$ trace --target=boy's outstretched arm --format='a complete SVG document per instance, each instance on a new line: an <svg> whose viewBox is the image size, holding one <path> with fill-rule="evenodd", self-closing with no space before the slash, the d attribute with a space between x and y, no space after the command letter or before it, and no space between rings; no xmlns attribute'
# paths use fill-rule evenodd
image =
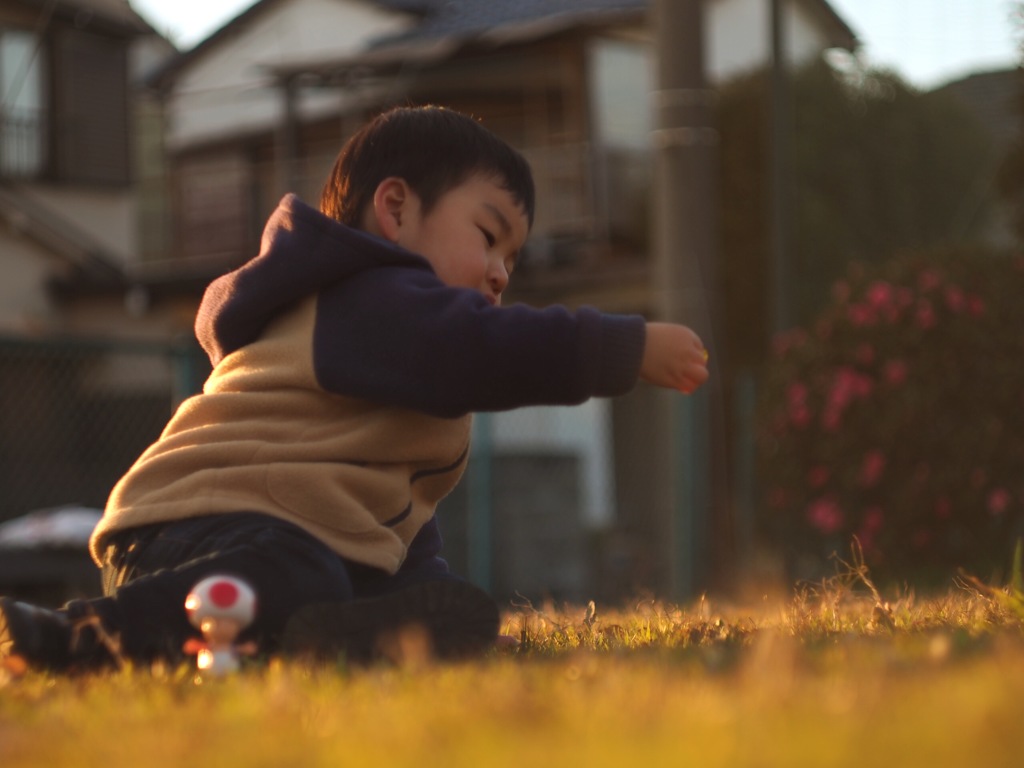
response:
<svg viewBox="0 0 1024 768"><path fill-rule="evenodd" d="M646 328L646 340L639 378L645 382L691 394L708 379L707 354L704 346L698 335L686 326L660 322L648 322Z"/></svg>

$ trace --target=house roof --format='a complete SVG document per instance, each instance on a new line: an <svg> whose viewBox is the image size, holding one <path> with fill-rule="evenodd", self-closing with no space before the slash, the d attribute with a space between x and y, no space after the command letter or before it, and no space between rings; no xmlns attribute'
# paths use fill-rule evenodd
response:
<svg viewBox="0 0 1024 768"><path fill-rule="evenodd" d="M56 210L33 198L26 190L8 185L0 185L0 217L14 230L37 243L50 253L72 265L79 278L104 282L123 282L124 273L117 258L88 234L59 214Z"/></svg>
<svg viewBox="0 0 1024 768"><path fill-rule="evenodd" d="M625 16L640 17L649 10L652 0L471 0L362 0L385 9L419 16L419 22L405 32L368 41L366 53L349 61L353 65L380 65L402 57L433 59L443 57L463 44L475 40L501 44L539 38L582 23L599 23ZM191 49L173 58L148 80L155 87L168 84L175 74L197 57L253 18L285 0L258 0ZM800 0L832 26L837 45L854 50L857 46L857 38L851 29L826 0Z"/></svg>
<svg viewBox="0 0 1024 768"><path fill-rule="evenodd" d="M1000 152L1004 151L1018 139L1024 126L1024 117L1021 112L1021 87L1024 80L1024 70L1013 68L977 73L946 84L937 90L950 93L969 109L978 119L979 124L988 132Z"/></svg>
<svg viewBox="0 0 1024 768"><path fill-rule="evenodd" d="M587 16L620 13L644 13L650 8L653 0L516 0L512 2L495 2L491 0L422 0L418 4L423 10L423 21L409 32L392 38L375 41L375 48L396 41L425 40L454 36L470 36L487 33L504 27L534 23L541 20L557 24L559 20L572 24ZM856 35L826 0L801 0L814 12L821 14L834 27L836 39L843 39L843 44L851 48L856 47Z"/></svg>
<svg viewBox="0 0 1024 768"><path fill-rule="evenodd" d="M217 260L208 257L125 264L91 235L62 215L57 209L35 198L23 187L0 183L0 219L21 236L35 242L49 254L71 267L69 273L53 275L48 282L49 289L61 298L89 295L120 294L132 287L141 287L151 296L182 294L194 295L223 273L238 266L237 259Z"/></svg>
<svg viewBox="0 0 1024 768"><path fill-rule="evenodd" d="M647 10L650 0L519 0L501 3L490 0L434 0L424 3L422 22L403 34L374 41L371 46L375 48L387 46L393 43L453 37L471 37L491 33L504 28L536 24L541 21L558 26L576 23L589 16L613 13L639 14Z"/></svg>
<svg viewBox="0 0 1024 768"><path fill-rule="evenodd" d="M79 26L95 22L107 27L113 32L125 34L150 34L155 32L151 25L133 9L127 0L56 0L18 0L22 5L38 8L40 15L53 13L59 17L70 18Z"/></svg>

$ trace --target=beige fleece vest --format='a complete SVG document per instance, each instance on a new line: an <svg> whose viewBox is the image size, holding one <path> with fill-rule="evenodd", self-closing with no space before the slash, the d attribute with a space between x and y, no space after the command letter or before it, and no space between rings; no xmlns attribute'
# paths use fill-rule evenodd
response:
<svg viewBox="0 0 1024 768"><path fill-rule="evenodd" d="M315 379L312 355L316 300L315 296L278 318L257 341L225 357L209 378L202 393L183 403L158 440L139 459L115 487L89 547L95 560L101 564L106 537L113 532L146 524L228 512L259 511L298 525L347 558L393 572L402 564L409 543L462 476L468 453L472 417L444 419L324 392Z"/></svg>

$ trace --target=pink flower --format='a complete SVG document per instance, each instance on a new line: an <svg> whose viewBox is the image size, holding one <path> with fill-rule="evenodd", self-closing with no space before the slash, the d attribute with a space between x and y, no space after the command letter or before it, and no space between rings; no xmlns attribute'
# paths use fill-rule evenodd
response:
<svg viewBox="0 0 1024 768"><path fill-rule="evenodd" d="M780 356L787 354L790 350L800 348L806 340L807 336L806 332L802 329L797 328L784 332L778 334L773 337L772 343L775 353Z"/></svg>
<svg viewBox="0 0 1024 768"><path fill-rule="evenodd" d="M922 299L918 304L916 312L916 320L919 327L926 330L932 328L936 323L936 318L934 310L930 302Z"/></svg>
<svg viewBox="0 0 1024 768"><path fill-rule="evenodd" d="M855 371L850 367L844 366L837 370L833 379L831 387L829 391L828 402L833 405L840 407L844 406L852 399L854 392L855 382L857 375Z"/></svg>
<svg viewBox="0 0 1024 768"><path fill-rule="evenodd" d="M881 508L875 506L866 510L864 516L861 526L855 534L862 547L865 551L869 551L873 550L877 534L883 526L883 514Z"/></svg>
<svg viewBox="0 0 1024 768"><path fill-rule="evenodd" d="M829 395L830 402L845 403L851 398L853 389L853 382L857 373L853 369L847 366L842 366L835 373Z"/></svg>
<svg viewBox="0 0 1024 768"><path fill-rule="evenodd" d="M1003 488L995 488L988 494L987 504L989 512L994 516L1000 516L1004 514L1009 506L1011 498L1009 492Z"/></svg>
<svg viewBox="0 0 1024 768"><path fill-rule="evenodd" d="M935 501L934 512L936 517L940 519L946 520L950 518L952 514L952 507L950 501L944 497L940 497Z"/></svg>
<svg viewBox="0 0 1024 768"><path fill-rule="evenodd" d="M904 360L889 360L883 368L882 375L886 383L893 386L898 386L906 381L908 374L908 366Z"/></svg>
<svg viewBox="0 0 1024 768"><path fill-rule="evenodd" d="M875 348L869 343L865 342L858 345L856 352L856 358L858 362L863 365L868 366L875 360Z"/></svg>
<svg viewBox="0 0 1024 768"><path fill-rule="evenodd" d="M872 379L848 366L843 366L837 370L831 384L828 394L822 422L825 429L831 431L838 428L843 413L851 401L857 398L864 398L871 394L874 386Z"/></svg>
<svg viewBox="0 0 1024 768"><path fill-rule="evenodd" d="M807 387L801 382L797 381L790 384L787 389L788 412L789 418L792 424L797 427L804 427L811 421L811 413L806 402L808 391Z"/></svg>
<svg viewBox="0 0 1024 768"><path fill-rule="evenodd" d="M825 485L831 474L829 468L822 466L816 466L809 471L807 479L809 485L813 488L819 488Z"/></svg>
<svg viewBox="0 0 1024 768"><path fill-rule="evenodd" d="M958 286L950 286L946 288L945 297L946 305L953 313L958 313L964 309L966 301L963 291Z"/></svg>
<svg viewBox="0 0 1024 768"><path fill-rule="evenodd" d="M841 412L835 408L826 408L822 415L822 428L829 432L834 432L838 430L841 422Z"/></svg>
<svg viewBox="0 0 1024 768"><path fill-rule="evenodd" d="M904 286L901 286L896 289L896 305L900 310L904 310L910 307L913 303L914 299L914 295L912 290Z"/></svg>
<svg viewBox="0 0 1024 768"><path fill-rule="evenodd" d="M855 395L860 398L866 398L871 394L874 388L874 384L872 380L869 376L862 374L858 374L854 380L853 385L853 390Z"/></svg>
<svg viewBox="0 0 1024 768"><path fill-rule="evenodd" d="M792 425L798 428L806 427L810 422L812 417L810 411L804 406L798 406L790 409L790 421Z"/></svg>
<svg viewBox="0 0 1024 768"><path fill-rule="evenodd" d="M835 500L827 498L820 498L811 503L807 510L807 518L812 526L825 535L829 535L839 530L843 526L844 518L841 508Z"/></svg>
<svg viewBox="0 0 1024 768"><path fill-rule="evenodd" d="M893 288L888 282L878 280L872 283L868 288L866 292L866 297L868 304L876 309L883 309L889 306L893 299Z"/></svg>
<svg viewBox="0 0 1024 768"><path fill-rule="evenodd" d="M860 476L860 481L863 486L868 488L873 487L878 483L884 471L886 464L886 460L885 456L881 451L876 449L867 452L862 461Z"/></svg>
<svg viewBox="0 0 1024 768"><path fill-rule="evenodd" d="M969 294L966 299L968 313L973 317L979 317L983 315L985 311L985 303L983 299L975 294Z"/></svg>
<svg viewBox="0 0 1024 768"><path fill-rule="evenodd" d="M881 507L874 506L865 511L864 519L862 524L864 530L875 531L882 528L884 517Z"/></svg>
<svg viewBox="0 0 1024 768"><path fill-rule="evenodd" d="M941 283L941 276L935 269L925 269L918 275L918 285L923 292L928 292L938 287Z"/></svg>
<svg viewBox="0 0 1024 768"><path fill-rule="evenodd" d="M853 326L860 327L874 326L877 322L877 314L875 310L872 306L864 304L853 304L848 307L847 314L848 320Z"/></svg>

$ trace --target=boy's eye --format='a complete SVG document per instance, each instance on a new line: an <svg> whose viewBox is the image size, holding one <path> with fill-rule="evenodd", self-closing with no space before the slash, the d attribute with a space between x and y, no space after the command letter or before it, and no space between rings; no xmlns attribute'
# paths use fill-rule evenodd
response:
<svg viewBox="0 0 1024 768"><path fill-rule="evenodd" d="M484 236L486 242L489 247L493 247L495 245L496 239L492 233L485 228L479 227L480 230Z"/></svg>

